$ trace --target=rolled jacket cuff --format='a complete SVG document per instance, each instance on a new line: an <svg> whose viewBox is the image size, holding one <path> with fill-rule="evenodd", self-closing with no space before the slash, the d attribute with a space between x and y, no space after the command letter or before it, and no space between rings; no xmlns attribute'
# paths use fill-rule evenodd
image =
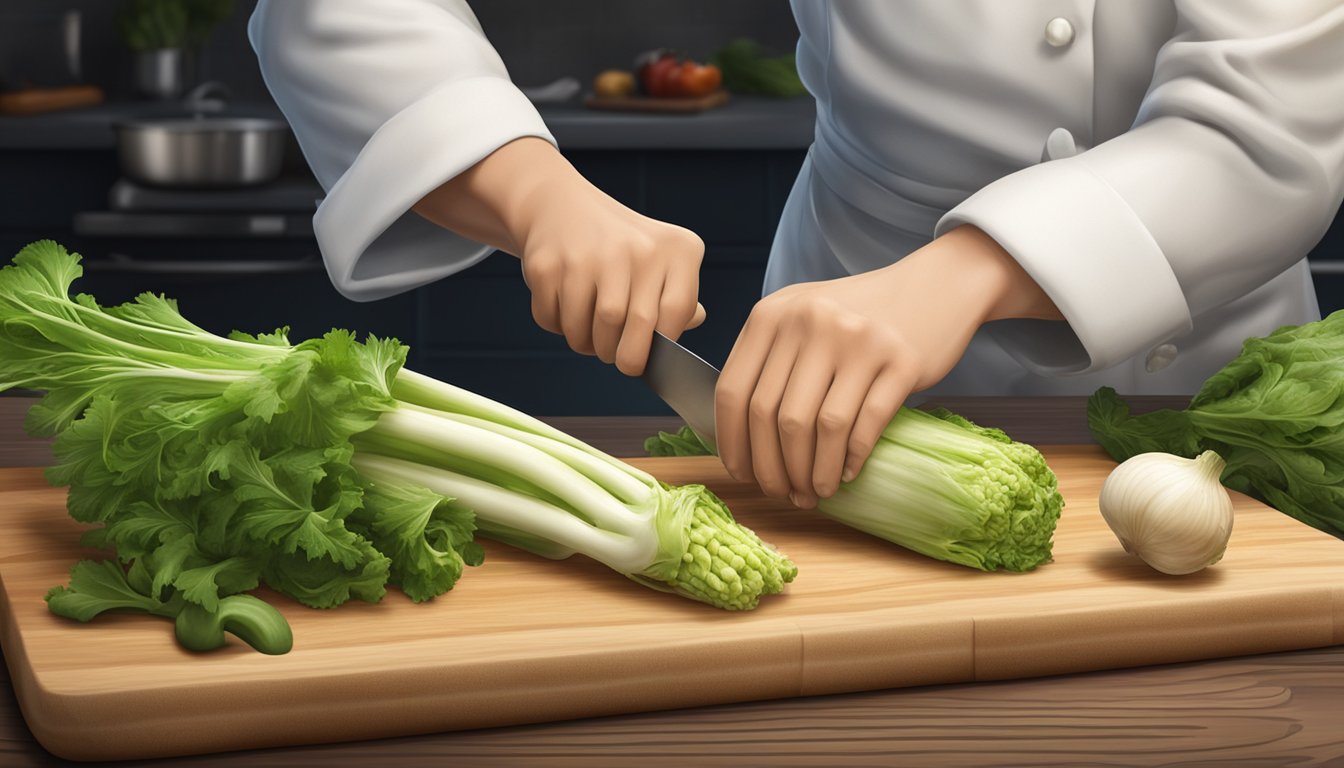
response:
<svg viewBox="0 0 1344 768"><path fill-rule="evenodd" d="M1086 164L1085 154L1027 168L990 184L945 214L936 225L935 237L966 223L980 228L1011 254L1052 300L1068 323L1009 320L990 324L990 330L1010 354L1031 371L1045 376L1085 373L1107 368L1191 329L1192 321L1183 290L1158 244L1126 201Z"/></svg>
<svg viewBox="0 0 1344 768"><path fill-rule="evenodd" d="M314 230L331 280L339 292L353 300L370 302L441 279L479 261L494 250L425 221L410 209L428 193L514 139L532 135L556 143L531 102L508 80L496 77L479 77L450 82L438 87L390 118L374 133L345 173L336 181L314 216Z"/></svg>

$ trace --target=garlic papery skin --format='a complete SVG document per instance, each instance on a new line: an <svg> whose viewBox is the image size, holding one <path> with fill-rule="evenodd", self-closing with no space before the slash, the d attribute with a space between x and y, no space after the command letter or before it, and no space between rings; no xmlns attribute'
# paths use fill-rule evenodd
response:
<svg viewBox="0 0 1344 768"><path fill-rule="evenodd" d="M1226 463L1216 452L1206 451L1194 459L1158 452L1138 454L1117 466L1104 481L1099 498L1100 512L1126 551L1137 556L1156 570L1173 575L1193 573L1219 561L1225 552L1232 530L1234 515L1231 497L1218 480Z"/></svg>

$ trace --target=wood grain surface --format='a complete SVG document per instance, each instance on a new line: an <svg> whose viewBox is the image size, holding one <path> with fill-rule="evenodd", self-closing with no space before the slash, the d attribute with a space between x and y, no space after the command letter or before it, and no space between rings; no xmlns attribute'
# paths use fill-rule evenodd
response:
<svg viewBox="0 0 1344 768"><path fill-rule="evenodd" d="M87 85L72 85L68 86L47 88L30 88L14 91L0 92L0 115L28 115L81 107L101 103L104 99L104 93L99 87Z"/></svg>
<svg viewBox="0 0 1344 768"><path fill-rule="evenodd" d="M694 97L653 97L638 95L619 97L591 95L585 98L584 104L587 108L608 111L670 113L697 113L720 107L728 103L730 96L726 90L719 90L704 96Z"/></svg>
<svg viewBox="0 0 1344 768"><path fill-rule="evenodd" d="M176 646L168 622L148 616L106 615L86 627L51 615L40 597L86 552L76 544L81 527L64 513L64 490L49 488L37 469L0 469L0 619L5 652L28 725L49 751L75 759L138 758L411 734L714 704L978 680L996 680L1331 645L1344 639L1344 544L1236 493L1236 526L1227 555L1218 566L1184 578L1165 577L1124 553L1096 510L1096 492L1114 464L1096 446L1045 446L1046 457L1059 476L1066 507L1055 536L1055 562L1028 574L989 574L924 558L806 511L788 508L731 479L714 457L631 460L667 483L705 482L749 525L796 560L800 579L752 613L734 615L645 589L582 557L552 563L503 546L487 546L487 559L445 597L417 606L395 591L377 605L351 603L329 612L307 609L277 595L264 595L285 613L295 632L295 650L281 657L265 657L236 642L218 653L192 654Z"/></svg>
<svg viewBox="0 0 1344 768"><path fill-rule="evenodd" d="M945 685L781 700L317 746L268 749L153 761L152 765L241 766L628 766L752 765L773 766L905 765L922 766L1344 766L1344 732L1338 713L1344 709L1344 645L1329 648L1013 681ZM1081 398L956 398L946 404L986 424L1003 427L1019 438L1040 444L1079 442L1087 437ZM20 715L4 667L0 665L0 766L75 765L51 756L38 745ZM23 436L18 426L29 399L0 396L0 466L42 466L50 460L45 443ZM592 417L569 420L570 431L587 440L599 439L616 455L636 455L653 419ZM1181 398L1133 398L1136 411L1180 406Z"/></svg>

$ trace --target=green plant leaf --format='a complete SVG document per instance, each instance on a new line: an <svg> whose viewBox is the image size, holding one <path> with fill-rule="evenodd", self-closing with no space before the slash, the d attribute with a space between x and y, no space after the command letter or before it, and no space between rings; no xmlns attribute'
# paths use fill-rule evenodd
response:
<svg viewBox="0 0 1344 768"><path fill-rule="evenodd" d="M473 540L475 527L473 514L447 497L419 486L371 483L364 493L364 506L350 517L351 525L356 527L391 559L391 580L416 602L425 601L450 590L462 574L465 565L479 565L483 559L483 550Z"/></svg>
<svg viewBox="0 0 1344 768"><path fill-rule="evenodd" d="M661 431L645 440L643 449L651 456L657 457L698 456L715 455L703 443L688 425L682 425L675 434Z"/></svg>
<svg viewBox="0 0 1344 768"><path fill-rule="evenodd" d="M260 570L259 564L249 558L232 557L213 563L181 571L172 582L185 600L200 605L207 611L213 613L218 611L220 597L254 589L259 584Z"/></svg>
<svg viewBox="0 0 1344 768"><path fill-rule="evenodd" d="M1130 416L1130 408L1111 387L1102 387L1090 397L1087 406L1087 414L1089 429L1094 437L1115 460L1122 461L1140 453L1160 451L1191 458L1199 454L1202 449L1186 415L1180 411L1160 410L1138 416Z"/></svg>
<svg viewBox="0 0 1344 768"><path fill-rule="evenodd" d="M72 567L69 587L59 586L49 591L45 598L50 610L58 615L85 622L108 610L127 610L142 611L159 615L175 615L181 603L158 601L134 589L127 580L126 573L116 561L111 560L99 562L84 560Z"/></svg>

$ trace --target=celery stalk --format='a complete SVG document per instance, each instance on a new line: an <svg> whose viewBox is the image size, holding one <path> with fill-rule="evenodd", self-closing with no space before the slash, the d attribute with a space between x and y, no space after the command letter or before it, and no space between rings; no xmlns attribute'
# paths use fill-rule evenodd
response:
<svg viewBox="0 0 1344 768"><path fill-rule="evenodd" d="M68 511L76 519L97 525L84 536L89 545L114 547L121 565L76 568L69 585L47 596L51 611L84 621L113 608L180 617L179 634L216 641L226 598L264 583L313 607L331 607L350 599L379 600L390 582L419 602L449 591L466 566L480 563L479 533L547 557L588 556L643 584L727 609L749 609L795 577L795 565L734 520L722 502L701 485L673 487L513 408L403 368L407 350L400 342L334 330L319 338L291 344L284 328L270 334L215 336L183 319L172 300L146 293L121 306L103 307L86 294L70 298L69 286L83 272L78 258L48 240L26 247L0 274L0 390L19 386L47 391L26 420L30 432L57 436L51 482L69 486Z"/></svg>

